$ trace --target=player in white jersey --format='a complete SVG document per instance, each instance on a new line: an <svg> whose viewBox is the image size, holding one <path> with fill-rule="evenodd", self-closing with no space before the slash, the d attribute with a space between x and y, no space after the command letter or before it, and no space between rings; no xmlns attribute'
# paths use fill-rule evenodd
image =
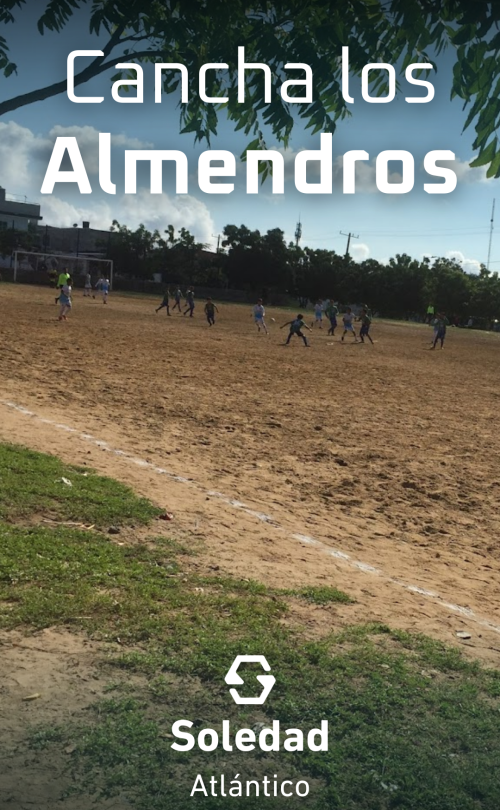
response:
<svg viewBox="0 0 500 810"><path fill-rule="evenodd" d="M354 338L356 343L358 341L354 327L354 314L349 306L347 307L342 317L344 329L341 339L341 342L344 342L344 338L346 334L351 334Z"/></svg>
<svg viewBox="0 0 500 810"><path fill-rule="evenodd" d="M101 292L103 303L106 304L108 296L110 284L109 279L106 279L102 276L94 287Z"/></svg>
<svg viewBox="0 0 500 810"><path fill-rule="evenodd" d="M310 326L318 325L321 330L322 328L323 315L324 309L324 305L322 299L318 299L318 300L314 306L315 319Z"/></svg>
<svg viewBox="0 0 500 810"><path fill-rule="evenodd" d="M91 296L92 284L91 274L87 273L85 277L84 291L83 296L85 297L89 297Z"/></svg>
<svg viewBox="0 0 500 810"><path fill-rule="evenodd" d="M60 320L67 320L67 315L71 310L72 306L72 302L71 297L72 289L70 285L70 278L67 282L61 287L59 299L60 306L60 310L58 318Z"/></svg>
<svg viewBox="0 0 500 810"><path fill-rule="evenodd" d="M268 333L267 327L265 323L265 310L262 299L258 299L257 304L253 308L253 313L254 321L257 327L259 332L263 330L267 335Z"/></svg>

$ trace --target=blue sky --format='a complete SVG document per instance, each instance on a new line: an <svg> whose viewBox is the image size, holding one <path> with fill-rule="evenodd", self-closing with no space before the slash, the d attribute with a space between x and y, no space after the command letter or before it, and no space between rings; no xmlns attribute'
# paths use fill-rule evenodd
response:
<svg viewBox="0 0 500 810"><path fill-rule="evenodd" d="M358 180L359 191L354 195L342 195L341 175L335 170L333 195L304 195L296 191L291 175L283 195L273 195L267 182L255 197L245 194L245 165L239 165L235 191L229 195L205 195L197 185L197 157L206 146L194 147L192 135L179 135L177 98L165 96L161 105L154 104L153 68L145 66L146 89L144 105L117 104L111 97L111 71L77 90L78 94L106 96L102 105L72 104L65 94L21 109L0 119L0 183L10 192L41 200L44 223L69 225L88 218L93 226L108 228L113 218L134 227L140 222L162 230L170 223L188 227L203 241L212 243L227 222L264 230L279 226L291 240L299 214L303 225L303 244L344 252L346 240L339 231L352 231L360 237L351 243L353 257L385 259L399 252L421 255L450 255L462 260L465 268L473 270L487 258L491 206L498 189L498 180L486 180L484 170L467 168L472 156L473 129L461 134L465 117L460 101L449 102L452 55L439 60L439 71L430 78L436 87L435 99L427 104L406 104L403 95L388 105L367 104L360 96L358 79L351 78L351 91L355 99L352 118L340 123L333 140L334 161L349 149L365 149L372 159ZM99 48L99 41L87 33L84 16L77 17L61 35L47 33L41 38L36 32L36 8L32 4L21 25L5 27L13 60L18 64L18 76L0 80L1 100L64 78L68 53L73 49ZM141 172L138 196L123 195L123 149L140 147L184 150L190 161L189 196L175 195L171 172L165 172L164 194L161 198L149 195L149 177ZM50 198L40 196L40 189L56 135L77 135L95 193L81 196L75 188L60 184ZM373 162L379 152L388 149L406 149L414 155L416 170L415 188L408 195L384 195L374 187ZM427 195L422 183L430 181L421 168L426 151L449 148L457 155L458 188L449 195ZM97 180L97 132L113 133L112 167L119 194L114 197L101 193ZM221 118L219 134L211 143L211 149L226 149L238 156L249 140ZM292 169L294 155L301 149L319 149L319 135L312 136L298 123L286 159ZM500 270L500 238L493 237L491 270ZM263 130L268 148L278 147L270 134Z"/></svg>

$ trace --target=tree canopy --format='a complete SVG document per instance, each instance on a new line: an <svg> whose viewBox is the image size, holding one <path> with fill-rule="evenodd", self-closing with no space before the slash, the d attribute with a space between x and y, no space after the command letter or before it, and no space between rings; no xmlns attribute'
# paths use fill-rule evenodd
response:
<svg viewBox="0 0 500 810"><path fill-rule="evenodd" d="M456 260L443 257L418 260L405 253L396 255L384 263L371 259L359 262L330 250L298 246L293 243L286 244L284 232L278 228L271 228L265 234L242 225L229 224L224 227L220 253L209 255L184 227L177 234L171 225L162 235L157 231L150 233L141 225L135 232L115 222L111 239L107 246L109 257L114 259L118 272L131 276L147 278L154 272L162 273L165 283L245 290L256 295L284 301L284 296L313 301L330 297L344 304L365 302L375 311L387 317L410 317L424 314L429 301L450 315L465 319L472 315L478 325L500 317L500 279L498 273L490 273L482 266L479 274L467 273Z"/></svg>
<svg viewBox="0 0 500 810"><path fill-rule="evenodd" d="M235 127L253 138L246 148L258 149L266 145L259 133L267 124L275 138L286 147L296 119L300 117L313 132L334 132L338 121L351 113L341 94L341 47L350 46L350 72L358 76L366 63L380 61L396 65L402 74L411 62L432 62L448 47L454 52L452 97L461 98L468 113L465 127L474 126L476 133L474 147L479 153L472 166L488 165L488 176L500 177L500 153L496 131L500 117L500 32L498 28L500 5L496 0L361 0L231 0L230 13L227 5L217 0L190 3L181 0L53 0L40 2L39 32L62 31L75 13L88 9L88 32L107 37L100 56L75 75L75 85L81 84L124 61L181 63L187 67L189 78L189 101L179 104L181 130L207 142L217 131L218 117L223 110ZM8 26L24 24L27 0L0 0L0 22L5 32L0 38L0 69L7 78L18 69L8 47ZM292 104L284 101L278 91L285 79L302 78L304 74L285 72L285 63L306 63L313 69L314 89L312 102ZM244 45L246 61L268 64L272 71L273 92L269 103L264 102L262 71L247 72L245 102L237 102L237 47ZM62 76L60 82L0 102L0 116L66 91L66 78ZM228 63L228 71L210 71L207 75L208 96L228 95L228 104L205 104L198 95L198 73L203 63ZM164 93L173 93L179 90L179 71L164 72ZM383 92L382 73L374 79L374 91ZM300 96L304 88L290 88L290 95Z"/></svg>

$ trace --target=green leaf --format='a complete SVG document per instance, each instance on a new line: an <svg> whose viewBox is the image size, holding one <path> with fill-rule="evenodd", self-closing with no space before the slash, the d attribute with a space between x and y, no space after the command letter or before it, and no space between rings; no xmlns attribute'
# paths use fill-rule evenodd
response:
<svg viewBox="0 0 500 810"><path fill-rule="evenodd" d="M496 149L498 140L496 136L488 145L484 150L481 150L479 156L475 160L470 163L470 168L475 168L480 167L489 163L493 160L496 154Z"/></svg>
<svg viewBox="0 0 500 810"><path fill-rule="evenodd" d="M488 169L487 174L487 178L498 177L500 176L500 152L498 152L494 158L491 163L490 167Z"/></svg>

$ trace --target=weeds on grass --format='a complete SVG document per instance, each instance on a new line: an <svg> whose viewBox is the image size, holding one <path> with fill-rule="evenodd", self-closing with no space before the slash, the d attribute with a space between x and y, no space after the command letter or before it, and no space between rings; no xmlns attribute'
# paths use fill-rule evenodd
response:
<svg viewBox="0 0 500 810"><path fill-rule="evenodd" d="M309 586L303 588L288 590L282 590L278 592L284 595L295 596L303 599L309 603L324 606L331 603L349 604L353 604L354 600L345 593L332 586Z"/></svg>
<svg viewBox="0 0 500 810"><path fill-rule="evenodd" d="M31 749L39 751L47 749L51 744L63 742L65 738L66 730L58 726L47 726L37 729L33 729L30 735L29 741Z"/></svg>

